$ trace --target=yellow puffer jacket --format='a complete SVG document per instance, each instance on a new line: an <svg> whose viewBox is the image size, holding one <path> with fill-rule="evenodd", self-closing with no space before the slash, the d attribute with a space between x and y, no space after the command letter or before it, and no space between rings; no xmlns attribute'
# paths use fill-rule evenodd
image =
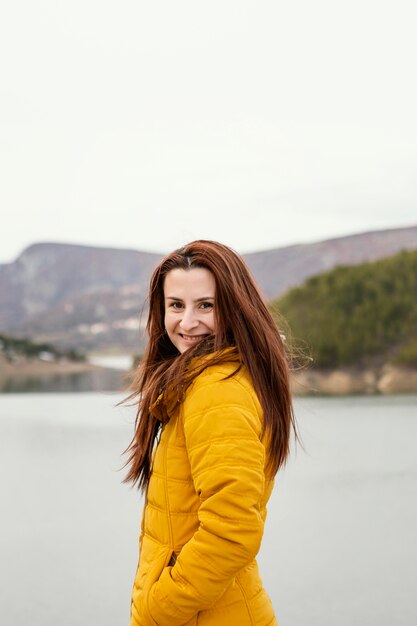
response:
<svg viewBox="0 0 417 626"><path fill-rule="evenodd" d="M271 602L262 586L255 558L260 546L266 515L266 505L274 483L265 480L265 442L261 441L262 411L250 378L244 368L226 380L236 369L238 363L231 361L207 367L188 388L184 400L172 414L162 433L154 458L142 523L139 564L133 588L131 626L277 626ZM163 401L169 412L169 397Z"/></svg>

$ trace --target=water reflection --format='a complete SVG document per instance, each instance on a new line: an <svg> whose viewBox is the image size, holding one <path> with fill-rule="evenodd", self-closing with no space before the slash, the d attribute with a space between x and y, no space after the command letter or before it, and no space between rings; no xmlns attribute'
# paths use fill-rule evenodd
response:
<svg viewBox="0 0 417 626"><path fill-rule="evenodd" d="M49 392L88 392L95 391L100 392L104 391L115 392L123 390L126 385L126 372L112 369L98 369L85 372L47 375L40 377L13 377L6 379L0 383L0 392L5 393Z"/></svg>

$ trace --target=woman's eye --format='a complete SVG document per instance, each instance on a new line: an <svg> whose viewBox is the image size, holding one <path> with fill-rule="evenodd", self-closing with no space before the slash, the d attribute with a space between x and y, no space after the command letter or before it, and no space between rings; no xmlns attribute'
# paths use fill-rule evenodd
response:
<svg viewBox="0 0 417 626"><path fill-rule="evenodd" d="M204 302L200 305L202 309L211 309L213 307L213 303L209 302Z"/></svg>
<svg viewBox="0 0 417 626"><path fill-rule="evenodd" d="M182 303L180 302L172 302L170 306L172 308L178 310L182 308Z"/></svg>

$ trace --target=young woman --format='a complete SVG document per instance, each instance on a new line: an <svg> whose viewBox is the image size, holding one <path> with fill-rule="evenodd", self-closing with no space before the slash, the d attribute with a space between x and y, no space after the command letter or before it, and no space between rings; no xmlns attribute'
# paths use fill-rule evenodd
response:
<svg viewBox="0 0 417 626"><path fill-rule="evenodd" d="M135 434L129 448L129 470L126 480L137 483L146 493L140 540L140 558L134 584L131 611L131 626L270 626L277 624L271 603L262 585L255 558L260 547L266 515L266 505L272 489L274 476L288 456L291 426L295 428L290 395L287 360L280 334L243 260L233 251L220 243L202 240L193 242L167 256L154 271L150 286L148 329L149 341L143 360L134 380L132 398L140 398Z"/></svg>

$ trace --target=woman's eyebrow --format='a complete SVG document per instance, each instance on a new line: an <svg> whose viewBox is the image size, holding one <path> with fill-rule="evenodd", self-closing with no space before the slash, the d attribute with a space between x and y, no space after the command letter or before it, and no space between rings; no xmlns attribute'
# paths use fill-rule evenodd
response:
<svg viewBox="0 0 417 626"><path fill-rule="evenodd" d="M206 296L208 297L201 297L193 301L196 302L200 302L210 300L214 300L214 297L210 296ZM182 301L182 298L181 298L174 296L166 296L166 298L167 300Z"/></svg>

